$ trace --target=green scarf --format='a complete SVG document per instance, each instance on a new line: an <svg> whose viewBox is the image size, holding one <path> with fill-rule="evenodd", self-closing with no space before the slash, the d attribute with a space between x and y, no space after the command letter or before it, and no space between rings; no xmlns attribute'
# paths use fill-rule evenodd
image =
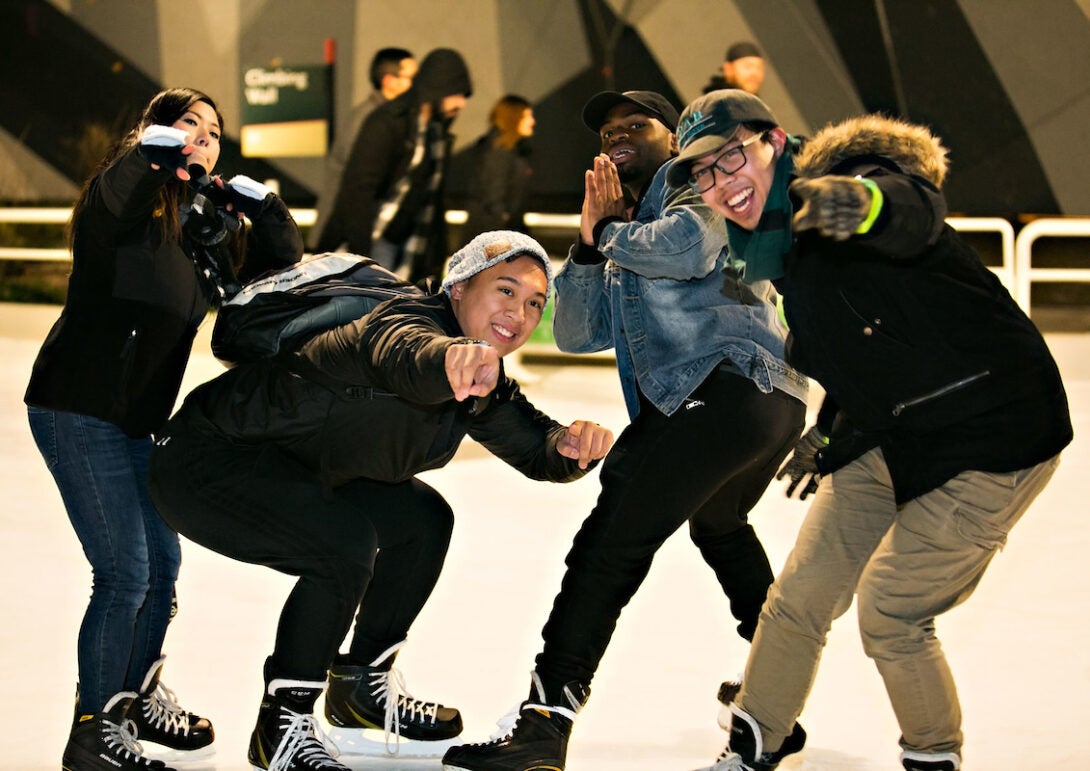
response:
<svg viewBox="0 0 1090 771"><path fill-rule="evenodd" d="M776 163L773 181L760 219L754 231L748 231L726 220L731 265L747 283L768 279L776 279L783 276L783 258L792 245L792 232L791 227L793 212L788 190L794 168L793 157L801 146L801 140L788 135L784 151Z"/></svg>

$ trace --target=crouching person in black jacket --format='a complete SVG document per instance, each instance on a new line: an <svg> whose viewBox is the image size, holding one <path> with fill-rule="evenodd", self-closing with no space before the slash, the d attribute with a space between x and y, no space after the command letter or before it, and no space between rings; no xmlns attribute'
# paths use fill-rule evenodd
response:
<svg viewBox="0 0 1090 771"><path fill-rule="evenodd" d="M586 420L564 426L535 409L504 374L502 357L523 345L539 322L553 281L548 257L537 241L516 232L496 231L480 235L453 256L440 295L390 299L359 320L317 335L288 357L240 365L194 390L163 432L153 452L150 475L152 495L166 521L186 537L233 559L267 566L299 578L282 611L273 652L264 663L266 690L250 745L249 760L256 768L343 769L324 749L312 711L329 678L325 715L333 725L357 729L383 727L396 739L431 741L439 754L463 728L459 711L401 693L392 661L441 573L454 514L441 495L413 475L448 464L466 434L530 478L563 483L580 478L611 447L612 432ZM338 652L356 613L356 625L347 655Z"/></svg>

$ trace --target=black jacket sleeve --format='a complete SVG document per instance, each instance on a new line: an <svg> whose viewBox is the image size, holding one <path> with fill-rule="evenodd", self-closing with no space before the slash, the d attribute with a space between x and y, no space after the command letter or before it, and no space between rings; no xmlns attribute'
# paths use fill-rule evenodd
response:
<svg viewBox="0 0 1090 771"><path fill-rule="evenodd" d="M558 482L569 482L580 478L597 464L592 464L585 470L579 468L577 461L562 456L557 450L557 445L567 431L566 427L539 411L524 397L515 381L506 378L498 385L487 406L480 415L475 417L470 426L469 435L498 457L531 479Z"/></svg>

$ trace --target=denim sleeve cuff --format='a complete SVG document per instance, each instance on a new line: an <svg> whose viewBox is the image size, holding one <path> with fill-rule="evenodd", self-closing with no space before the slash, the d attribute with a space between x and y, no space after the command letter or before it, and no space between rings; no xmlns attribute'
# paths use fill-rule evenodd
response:
<svg viewBox="0 0 1090 771"><path fill-rule="evenodd" d="M618 216L609 216L598 221L593 228L593 237L595 245L599 244L605 227L614 222L625 222L625 220Z"/></svg>

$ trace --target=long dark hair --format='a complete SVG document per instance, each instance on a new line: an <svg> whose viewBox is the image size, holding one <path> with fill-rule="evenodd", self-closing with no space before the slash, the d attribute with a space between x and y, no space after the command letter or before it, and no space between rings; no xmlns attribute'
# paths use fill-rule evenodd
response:
<svg viewBox="0 0 1090 771"><path fill-rule="evenodd" d="M68 224L67 235L69 246L74 244L77 214L82 210L93 184L100 174L121 155L139 143L142 132L149 125L171 126L198 102L205 102L214 110L222 131L224 127L224 120L216 104L207 94L192 88L172 88L161 91L153 97L132 129L107 152L92 175L85 181ZM164 238L179 240L181 236L181 226L178 212L181 203L187 194L187 184L176 178L159 188L154 215L159 222Z"/></svg>

